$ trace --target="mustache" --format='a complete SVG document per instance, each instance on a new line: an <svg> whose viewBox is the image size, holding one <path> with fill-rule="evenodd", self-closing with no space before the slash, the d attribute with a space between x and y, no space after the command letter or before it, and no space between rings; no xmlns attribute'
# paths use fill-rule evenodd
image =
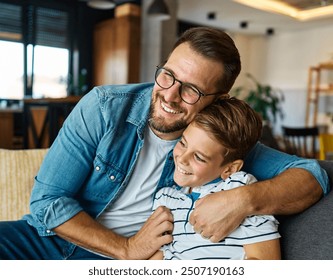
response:
<svg viewBox="0 0 333 280"><path fill-rule="evenodd" d="M156 91L156 95L155 93L156 98L155 102L159 102L157 101L160 100L164 103L169 105L169 107L170 107L176 111L180 111L184 113L187 113L187 109L182 107L182 106L179 105L179 103L173 102L167 102L164 97L160 92L161 91Z"/></svg>

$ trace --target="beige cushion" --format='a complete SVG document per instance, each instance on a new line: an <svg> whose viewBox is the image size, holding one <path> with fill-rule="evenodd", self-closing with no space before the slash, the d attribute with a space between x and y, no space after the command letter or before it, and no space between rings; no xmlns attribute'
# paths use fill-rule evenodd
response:
<svg viewBox="0 0 333 280"><path fill-rule="evenodd" d="M32 186L33 186L34 178L38 171L42 161L48 149L13 150L1 149L0 150L0 221L9 220L16 220L21 218L25 214L29 213L29 202Z"/></svg>

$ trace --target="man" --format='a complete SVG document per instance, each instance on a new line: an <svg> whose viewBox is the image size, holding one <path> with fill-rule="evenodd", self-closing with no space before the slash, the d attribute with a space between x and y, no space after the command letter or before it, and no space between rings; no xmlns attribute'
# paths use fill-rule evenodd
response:
<svg viewBox="0 0 333 280"><path fill-rule="evenodd" d="M173 168L172 149L186 127L198 112L222 95L227 95L240 71L240 60L238 51L230 37L221 31L209 28L196 28L188 31L179 39L165 64L157 68L154 85L146 84L97 87L84 97L69 116L46 157L36 178L31 198L31 214L20 221L0 223L0 259L101 259L105 258L126 259L147 259L164 244L171 242L172 216L166 208L158 208L150 218L153 193L162 186L172 185ZM236 228L245 217L252 214L287 214L303 211L328 191L328 178L316 161L296 158L270 149L258 143L246 160L244 169L263 181L250 188L244 187L207 196L196 203L196 209L189 219L196 231L216 242ZM205 213L220 213L211 216Z"/></svg>

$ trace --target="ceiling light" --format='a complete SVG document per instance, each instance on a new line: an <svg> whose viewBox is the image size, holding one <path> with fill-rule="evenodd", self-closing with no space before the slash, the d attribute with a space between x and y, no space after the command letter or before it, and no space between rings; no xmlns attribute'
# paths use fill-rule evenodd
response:
<svg viewBox="0 0 333 280"><path fill-rule="evenodd" d="M234 1L251 7L270 12L273 12L289 16L301 21L303 21L330 16L332 16L333 12L333 5L322 6L322 7L305 10L300 10L290 6L280 1L266 0L258 0L254 1L244 0L234 0Z"/></svg>
<svg viewBox="0 0 333 280"><path fill-rule="evenodd" d="M210 20L215 20L216 18L216 13L214 12L209 12L207 15L207 19Z"/></svg>
<svg viewBox="0 0 333 280"><path fill-rule="evenodd" d="M248 27L248 22L246 21L241 21L240 24L240 28L245 29Z"/></svg>
<svg viewBox="0 0 333 280"><path fill-rule="evenodd" d="M150 6L147 11L147 14L152 17L156 18L160 20L166 20L170 19L170 15L169 10L167 6L164 1L165 0L153 0L153 2Z"/></svg>
<svg viewBox="0 0 333 280"><path fill-rule="evenodd" d="M275 34L273 33L275 32L273 28L267 28L266 33L266 34L270 36Z"/></svg>
<svg viewBox="0 0 333 280"><path fill-rule="evenodd" d="M115 3L111 1L103 0L91 0L87 2L87 6L88 6L95 9L101 9L105 10L107 9L111 9L115 7Z"/></svg>

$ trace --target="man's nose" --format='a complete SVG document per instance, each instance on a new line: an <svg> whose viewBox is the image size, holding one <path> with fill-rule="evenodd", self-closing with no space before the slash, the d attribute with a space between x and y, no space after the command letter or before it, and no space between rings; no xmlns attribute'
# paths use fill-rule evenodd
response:
<svg viewBox="0 0 333 280"><path fill-rule="evenodd" d="M179 93L181 89L181 85L180 83L176 81L174 85L164 91L164 98L166 102L181 102L180 94Z"/></svg>

